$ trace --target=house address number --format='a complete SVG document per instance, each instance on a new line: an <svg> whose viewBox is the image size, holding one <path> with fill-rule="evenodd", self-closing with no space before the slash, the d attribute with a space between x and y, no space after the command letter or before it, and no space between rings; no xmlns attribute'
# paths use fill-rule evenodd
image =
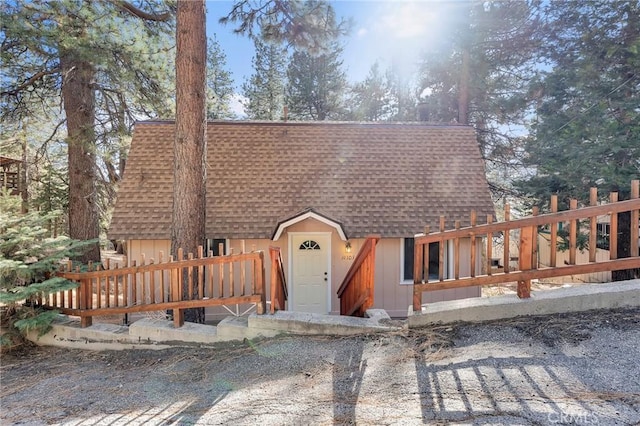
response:
<svg viewBox="0 0 640 426"><path fill-rule="evenodd" d="M342 260L347 261L353 261L355 259L355 255L354 254L351 254L347 255L342 255Z"/></svg>

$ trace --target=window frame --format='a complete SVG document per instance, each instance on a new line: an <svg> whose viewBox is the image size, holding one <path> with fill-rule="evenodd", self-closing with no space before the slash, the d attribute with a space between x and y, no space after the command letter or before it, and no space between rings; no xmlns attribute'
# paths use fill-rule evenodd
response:
<svg viewBox="0 0 640 426"><path fill-rule="evenodd" d="M399 281L400 285L413 285L413 263L412 261L411 279L405 279L405 255L406 257L405 248L405 240L410 239L414 240L414 237L405 237L400 239L400 252L399 275ZM444 259L444 279L448 278L451 273L448 260L450 255L449 250L453 247L449 244L449 240L445 242ZM434 242L433 244L439 244L439 242ZM415 250L415 243L414 248Z"/></svg>
<svg viewBox="0 0 640 426"><path fill-rule="evenodd" d="M209 251L212 251L214 256L225 255L227 254L230 244L230 240L225 238L206 238L204 246L205 252L205 256L209 256ZM224 253L220 254L215 254L218 250L218 244L223 242L223 247Z"/></svg>

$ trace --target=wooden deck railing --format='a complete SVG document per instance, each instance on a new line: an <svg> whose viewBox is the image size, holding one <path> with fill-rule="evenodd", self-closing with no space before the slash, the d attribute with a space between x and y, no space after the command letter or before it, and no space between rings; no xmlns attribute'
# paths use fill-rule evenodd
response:
<svg viewBox="0 0 640 426"><path fill-rule="evenodd" d="M18 173L14 172L0 171L0 189L6 189L10 193L14 195L18 193L19 186Z"/></svg>
<svg viewBox="0 0 640 426"><path fill-rule="evenodd" d="M286 302L288 298L288 294L281 253L280 247L269 247L269 250L271 262L271 278L270 282L271 288L271 304L270 313L274 314L276 310L286 310Z"/></svg>
<svg viewBox="0 0 640 426"><path fill-rule="evenodd" d="M592 188L589 206L578 209L576 200L570 200L570 210L557 212L557 195L551 198L551 213L539 215L534 209L533 216L516 220L509 220L510 211L509 206L505 206L505 222L492 223L492 216L487 217L487 224L476 225L476 215L472 211L470 227L460 228L459 220L455 222L454 229L445 231L445 217L440 217L440 230L431 234L427 226L424 234L415 237L414 265L413 310L420 311L422 306L422 292L428 291L518 282L517 293L520 298L530 297L530 280L598 272L640 268L638 233L640 208L639 181L633 180L630 200L618 201L618 193L610 193L610 203L598 205L596 188ZM609 260L596 261L597 219L600 215L610 217ZM567 265L557 265L556 259L559 223L568 224L568 239L569 261ZM550 266L539 269L538 261L537 236L539 226L550 231L550 259L539 262ZM492 273L493 236L502 235L504 239L504 272ZM435 242L439 243L439 273L438 280L429 281L429 266L428 245ZM579 230L588 232L589 263L576 264L577 241ZM617 252L618 233L628 233L630 238L631 257L619 259ZM453 244L453 278L444 279L444 248L446 243ZM519 268L511 271L509 250L511 231L519 241ZM477 246L482 239L486 245L486 274L478 275L477 265L480 259ZM630 229L619 229L617 214L627 212L631 215ZM460 239L470 239L470 258L460 259ZM460 277L460 263L468 262L470 274L466 277ZM581 228L580 221L589 224Z"/></svg>
<svg viewBox="0 0 640 426"><path fill-rule="evenodd" d="M366 239L345 277L337 292L340 302L340 315L355 316L363 317L368 309L372 307L374 302L374 283L375 261L375 248L381 236L369 236Z"/></svg>
<svg viewBox="0 0 640 426"><path fill-rule="evenodd" d="M174 326L181 327L184 321L184 309L222 305L253 303L257 304L257 313L264 314L266 301L264 258L263 251L216 256L210 252L209 257L205 257L201 246L196 259L190 252L185 260L182 249L178 251L177 261L170 257L166 262L161 251L157 263L153 258L146 262L143 254L138 266L134 260L130 266L104 264L90 265L87 272L73 271L71 264L57 275L79 283L79 288L49 295L38 301L43 305L70 315L80 316L82 328L91 325L93 316L151 311L173 310ZM193 295L196 288L199 298L184 298L183 288L188 285L188 294Z"/></svg>

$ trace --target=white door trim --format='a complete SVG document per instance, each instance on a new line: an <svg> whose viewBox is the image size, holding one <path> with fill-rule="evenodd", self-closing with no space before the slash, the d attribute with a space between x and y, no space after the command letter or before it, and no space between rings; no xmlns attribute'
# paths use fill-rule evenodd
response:
<svg viewBox="0 0 640 426"><path fill-rule="evenodd" d="M332 289L331 280L332 275L331 268L331 261L332 257L331 248L332 232L288 232L288 275L291 279L292 283L289 287L288 299L289 297L288 305L292 308L296 305L294 304L295 296L295 290L293 280L293 259L295 252L292 242L294 236L307 235L311 237L320 235L326 237L328 242L327 257L327 301L328 313L330 313L332 309L331 298L331 287Z"/></svg>

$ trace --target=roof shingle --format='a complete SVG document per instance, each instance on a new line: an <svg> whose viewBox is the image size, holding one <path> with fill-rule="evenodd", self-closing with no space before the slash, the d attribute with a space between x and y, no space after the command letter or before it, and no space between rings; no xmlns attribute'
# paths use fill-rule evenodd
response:
<svg viewBox="0 0 640 426"><path fill-rule="evenodd" d="M425 225L435 226L440 215L469 224L469 212L475 209L481 218L494 212L474 130L467 126L415 124L380 124L364 123L215 121L208 124L207 217L207 238L270 238L277 224L307 209L313 209L342 224L349 237L362 237L372 233L387 237L407 237L421 231ZM172 203L174 122L137 122L123 180L119 186L118 197L109 232L111 239L169 239Z"/></svg>

